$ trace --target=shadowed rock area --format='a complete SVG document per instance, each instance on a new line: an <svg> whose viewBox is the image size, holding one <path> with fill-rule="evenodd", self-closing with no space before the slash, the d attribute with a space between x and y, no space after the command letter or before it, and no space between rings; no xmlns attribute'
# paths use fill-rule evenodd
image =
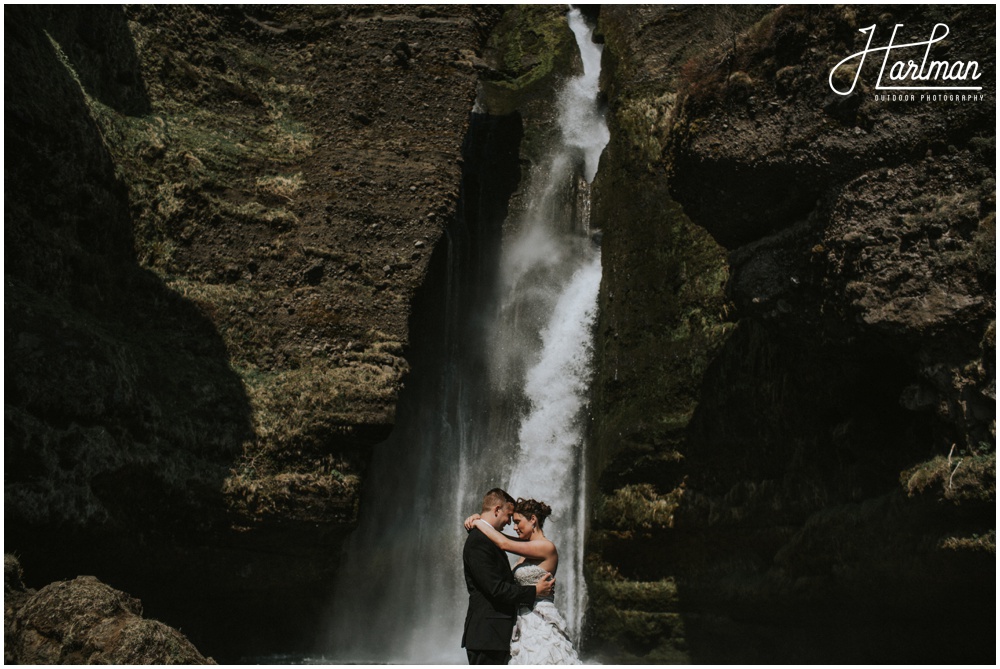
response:
<svg viewBox="0 0 1000 669"><path fill-rule="evenodd" d="M595 389L595 453L600 473L590 544L591 626L586 646L612 661L739 663L989 662L992 650L944 639L989 637L995 621L995 13L960 7L710 7L602 8L600 22L613 63L606 69L612 138L595 192L595 217L605 229L599 373ZM864 48L863 26L903 24L918 38L938 21L951 25L947 58L979 59L985 99L948 104L881 102L871 93L876 70L867 72L854 99L838 101L826 83L831 66Z"/></svg>
<svg viewBox="0 0 1000 669"><path fill-rule="evenodd" d="M358 498L372 448L392 431L397 396L409 367L411 304L427 276L431 254L459 207L462 147L476 89L478 52L499 13L490 8L387 6L373 7L18 7L5 10L6 137L15 160L5 166L5 539L43 583L88 573L143 599L152 615L187 629L200 648L225 661L274 652L307 652L320 620L344 539L356 523Z"/></svg>
<svg viewBox="0 0 1000 669"><path fill-rule="evenodd" d="M143 619L141 602L125 593L112 589L91 576L81 576L74 579L50 584L37 591L24 588L21 565L13 556L5 555L4 664L176 664L193 665L216 664L211 659L207 659L178 631L154 620Z"/></svg>

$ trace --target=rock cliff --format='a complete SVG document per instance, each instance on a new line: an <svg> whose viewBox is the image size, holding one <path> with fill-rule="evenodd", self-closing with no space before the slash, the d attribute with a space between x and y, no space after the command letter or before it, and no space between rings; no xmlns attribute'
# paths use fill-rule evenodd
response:
<svg viewBox="0 0 1000 669"><path fill-rule="evenodd" d="M88 572L143 598L154 615L188 628L199 645L222 659L305 646L315 628L343 539L355 525L359 487L373 446L391 432L410 339L411 307L432 268L436 243L459 206L463 141L477 86L478 53L499 14L490 7L138 7L85 9L20 7L7 10L5 132L12 157L5 167L5 316L6 358L5 495L6 545L19 551L42 583Z"/></svg>
<svg viewBox="0 0 1000 669"><path fill-rule="evenodd" d="M606 70L612 138L595 192L595 216L605 231L598 376L595 386L595 457L600 475L590 542L591 650L616 661L775 662L952 662L989 660L974 644L942 644L941 636L987 634L992 629L995 574L995 13L967 8L748 8L602 8L600 22L611 63ZM861 27L899 24L928 33L937 21L952 26L948 57L980 60L985 98L972 103L876 101L871 82L845 102L828 89L827 74L840 59L865 48Z"/></svg>

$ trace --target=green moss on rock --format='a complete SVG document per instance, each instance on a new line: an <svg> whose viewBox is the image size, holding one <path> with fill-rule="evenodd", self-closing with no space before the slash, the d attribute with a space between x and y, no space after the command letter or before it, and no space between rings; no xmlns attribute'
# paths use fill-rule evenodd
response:
<svg viewBox="0 0 1000 669"><path fill-rule="evenodd" d="M478 102L482 111L494 115L518 114L523 120L523 135L520 145L520 154L527 161L541 160L542 147L547 146L553 134L559 130L553 122L555 105L553 94L560 86L560 78L570 75L580 64L574 37L566 23L566 7L547 5L517 5L506 8L500 22L491 34L484 52L485 69L481 72Z"/></svg>
<svg viewBox="0 0 1000 669"><path fill-rule="evenodd" d="M520 107L528 97L548 95L553 87L553 75L567 72L576 54L573 36L566 24L564 8L546 5L521 5L508 8L487 43L487 56L494 69L493 74L485 78L484 86L488 89L495 87L506 92L507 103L491 106L491 112L499 114L508 113L503 107L514 109Z"/></svg>

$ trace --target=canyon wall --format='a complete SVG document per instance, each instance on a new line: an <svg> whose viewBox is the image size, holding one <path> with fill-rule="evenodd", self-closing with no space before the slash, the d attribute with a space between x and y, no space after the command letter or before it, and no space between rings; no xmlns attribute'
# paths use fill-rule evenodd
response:
<svg viewBox="0 0 1000 669"><path fill-rule="evenodd" d="M5 51L5 549L21 556L33 586L90 574L143 600L147 614L181 629L202 652L223 661L312 648L347 535L353 530L372 449L393 431L399 396L441 302L449 225L522 205L514 162L526 171L543 144L554 73L576 67L562 7L381 6L7 8ZM603 277L591 414L593 493L587 564L590 603L583 655L614 662L987 662L980 640L995 624L995 12L968 7L608 6L588 9L605 41L603 77L611 135L594 188L593 223L602 230ZM979 59L986 98L974 104L878 102L868 88L844 100L831 94L825 79L835 62L864 47L861 27L902 23L920 36L939 21L952 26L948 58ZM478 87L488 116L469 126ZM489 142L511 144L504 156L480 155Z"/></svg>
<svg viewBox="0 0 1000 669"><path fill-rule="evenodd" d="M200 649L224 661L259 653L308 647L329 593L343 540L355 525L359 492L372 446L392 431L398 394L409 366L411 308L434 265L439 238L458 212L465 134L482 63L477 56L500 13L492 8L429 7L133 7L7 9L5 104L8 160L5 170L5 356L5 545L23 559L35 585L88 573L143 599L149 613L184 629Z"/></svg>
<svg viewBox="0 0 1000 669"><path fill-rule="evenodd" d="M612 136L595 189L595 221L603 228L605 271L598 338L600 362L594 389L594 457L599 471L589 543L590 625L586 648L603 660L653 662L988 662L992 651L973 641L993 629L995 588L995 13L966 7L779 8L749 7L601 8L600 23L611 62L605 70ZM855 95L845 100L831 93L826 76L838 61L865 48L864 26L903 24L917 35L928 34L937 21L952 27L948 57L979 60L985 97L973 103L895 103L875 101L868 71Z"/></svg>

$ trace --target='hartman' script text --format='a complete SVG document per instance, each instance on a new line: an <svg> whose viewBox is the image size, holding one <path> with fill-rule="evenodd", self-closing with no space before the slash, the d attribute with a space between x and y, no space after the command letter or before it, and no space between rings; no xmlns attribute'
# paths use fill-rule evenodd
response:
<svg viewBox="0 0 1000 669"><path fill-rule="evenodd" d="M829 84L832 91L840 95L850 95L854 90L868 54L884 51L884 56L876 84L876 90L981 90L982 86L953 85L946 83L931 84L925 82L958 82L977 81L981 76L978 61L960 61L930 60L931 47L950 33L947 24L939 23L933 27L929 40L904 44L894 44L897 32L904 24L896 24L887 45L880 47L871 47L876 25L858 30L869 35L865 49L845 58L832 68L829 77ZM835 76L839 68L858 58L850 88L840 91L835 84ZM912 59L902 60L900 52L905 49L911 50L923 48L923 57L919 62ZM888 84L900 83L894 85L882 85L888 68Z"/></svg>

